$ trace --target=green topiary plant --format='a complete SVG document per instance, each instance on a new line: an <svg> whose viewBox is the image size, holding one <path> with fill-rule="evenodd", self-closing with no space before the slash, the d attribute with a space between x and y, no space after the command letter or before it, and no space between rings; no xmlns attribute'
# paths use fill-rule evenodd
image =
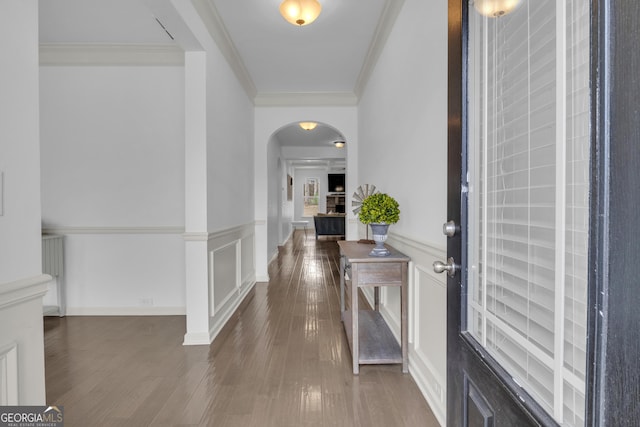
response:
<svg viewBox="0 0 640 427"><path fill-rule="evenodd" d="M400 212L399 205L394 198L384 193L377 193L367 197L362 201L362 205L359 214L359 219L363 224L380 223L393 224L398 222Z"/></svg>

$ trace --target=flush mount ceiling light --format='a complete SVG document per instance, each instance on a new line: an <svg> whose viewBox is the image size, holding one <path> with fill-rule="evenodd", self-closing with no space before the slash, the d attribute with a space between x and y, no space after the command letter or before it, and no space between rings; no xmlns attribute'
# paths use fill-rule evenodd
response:
<svg viewBox="0 0 640 427"><path fill-rule="evenodd" d="M522 0L474 0L473 3L474 8L481 14L488 17L500 17L512 12L519 6Z"/></svg>
<svg viewBox="0 0 640 427"><path fill-rule="evenodd" d="M299 125L302 129L309 131L315 129L317 125L317 123L315 122L300 122Z"/></svg>
<svg viewBox="0 0 640 427"><path fill-rule="evenodd" d="M322 8L318 0L284 0L280 5L279 10L284 19L294 25L303 26L310 24L319 16Z"/></svg>
<svg viewBox="0 0 640 427"><path fill-rule="evenodd" d="M345 141L339 140L338 140L334 142L335 147L338 148L343 148L345 145Z"/></svg>

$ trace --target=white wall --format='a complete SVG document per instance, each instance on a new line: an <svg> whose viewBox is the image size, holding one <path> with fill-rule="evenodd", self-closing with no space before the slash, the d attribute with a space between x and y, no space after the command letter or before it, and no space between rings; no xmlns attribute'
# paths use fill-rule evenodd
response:
<svg viewBox="0 0 640 427"><path fill-rule="evenodd" d="M212 47L207 52L207 113L208 223L209 231L215 231L243 224L253 223L254 196L253 189L254 182L253 159L253 133L254 113L253 104L220 53Z"/></svg>
<svg viewBox="0 0 640 427"><path fill-rule="evenodd" d="M38 64L38 2L34 0L0 1L0 132L0 246L0 368L0 405L44 405L45 399L43 327L42 320L42 296L46 289L44 284L49 277L41 275L40 186Z"/></svg>
<svg viewBox="0 0 640 427"><path fill-rule="evenodd" d="M435 259L445 259L446 240L441 231L446 215L447 97L447 1L427 2L420 0L405 0L404 6L361 98L359 106L359 181L376 185L380 191L388 193L398 200L401 210L400 221L390 227L389 243L412 257L410 277L410 370L442 425L446 425L446 299L445 278L434 274L430 265ZM399 334L399 294L391 291L383 293L383 311L396 333Z"/></svg>
<svg viewBox="0 0 640 427"><path fill-rule="evenodd" d="M37 4L31 1L20 7L16 1L1 2L3 10L1 15L3 40L0 58L1 93L0 100L0 173L3 177L0 198L0 264L0 283L9 282L41 273L40 236L40 198L38 80ZM32 14L36 10L35 23Z"/></svg>
<svg viewBox="0 0 640 427"><path fill-rule="evenodd" d="M291 200L287 200L287 187L288 183L287 180L289 175L292 179L294 177L295 171L288 161L283 160L283 174L281 182L282 184L282 206L280 218L282 240L286 241L293 231L292 221L295 219L294 209L295 198L292 194ZM296 184L294 180L294 187Z"/></svg>
<svg viewBox="0 0 640 427"><path fill-rule="evenodd" d="M282 168L283 160L281 155L280 143L275 136L269 139L266 158L268 175L267 190L268 195L267 200L267 250L269 261L277 254L278 246L282 244L281 219L281 208L279 208L279 195L281 191Z"/></svg>
<svg viewBox="0 0 640 427"><path fill-rule="evenodd" d="M42 218L44 230L65 235L67 314L179 314L185 311L184 276L184 245L181 236L184 225L184 66L81 66L60 65L40 67L42 162Z"/></svg>

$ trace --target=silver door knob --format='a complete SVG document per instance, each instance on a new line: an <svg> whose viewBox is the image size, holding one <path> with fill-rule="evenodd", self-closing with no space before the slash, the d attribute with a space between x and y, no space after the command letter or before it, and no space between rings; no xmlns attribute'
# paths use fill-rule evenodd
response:
<svg viewBox="0 0 640 427"><path fill-rule="evenodd" d="M453 220L449 220L449 221L443 224L443 234L449 237L453 237L456 233L457 229L455 222Z"/></svg>
<svg viewBox="0 0 640 427"><path fill-rule="evenodd" d="M433 268L436 273L442 273L446 270L449 277L454 277L458 267L455 263L454 259L450 256L446 264L440 261L435 261L433 264Z"/></svg>

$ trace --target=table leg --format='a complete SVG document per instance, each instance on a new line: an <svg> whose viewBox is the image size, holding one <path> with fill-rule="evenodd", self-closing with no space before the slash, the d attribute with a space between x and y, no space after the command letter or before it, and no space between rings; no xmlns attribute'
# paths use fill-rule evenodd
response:
<svg viewBox="0 0 640 427"><path fill-rule="evenodd" d="M403 263L402 268L401 302L401 339L402 361L402 373L408 373L408 267L407 263Z"/></svg>
<svg viewBox="0 0 640 427"><path fill-rule="evenodd" d="M340 259L340 302L341 316L341 320L344 321L345 301L344 295L345 289L345 256L341 254Z"/></svg>
<svg viewBox="0 0 640 427"><path fill-rule="evenodd" d="M358 286L358 264L352 263L351 268L351 305L352 317L351 315L352 323L351 327L352 329L352 358L353 374L359 374L359 331Z"/></svg>
<svg viewBox="0 0 640 427"><path fill-rule="evenodd" d="M379 311L380 299L380 288L379 286L375 286L374 289L374 307L375 311Z"/></svg>

